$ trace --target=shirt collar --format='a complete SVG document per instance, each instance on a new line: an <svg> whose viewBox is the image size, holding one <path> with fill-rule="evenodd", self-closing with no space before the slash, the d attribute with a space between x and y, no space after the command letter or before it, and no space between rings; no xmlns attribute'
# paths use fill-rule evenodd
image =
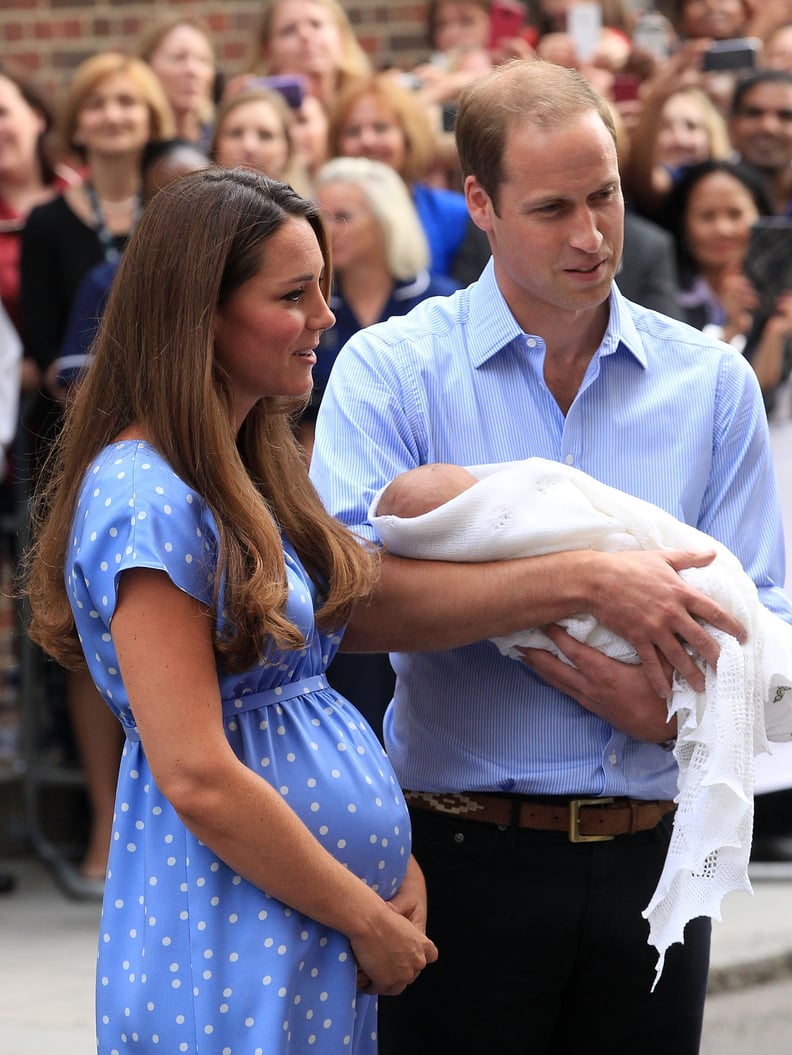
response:
<svg viewBox="0 0 792 1055"><path fill-rule="evenodd" d="M523 332L510 310L499 288L495 278L493 261L491 257L478 280L470 288L469 313L468 325L470 357L473 366L478 368L513 341L523 336Z"/></svg>
<svg viewBox="0 0 792 1055"><path fill-rule="evenodd" d="M625 298L614 283L609 299L610 311L609 323L600 348L600 355L611 354L621 348L631 355L646 370L650 364L644 343L634 321L634 317Z"/></svg>
<svg viewBox="0 0 792 1055"><path fill-rule="evenodd" d="M477 281L470 288L470 312L468 324L470 339L470 356L473 367L479 367L518 338L525 336L503 297L495 277L493 260L491 258ZM622 347L645 369L648 365L646 351L624 297L614 284L610 296L610 314L608 326L597 354L604 355L612 354Z"/></svg>

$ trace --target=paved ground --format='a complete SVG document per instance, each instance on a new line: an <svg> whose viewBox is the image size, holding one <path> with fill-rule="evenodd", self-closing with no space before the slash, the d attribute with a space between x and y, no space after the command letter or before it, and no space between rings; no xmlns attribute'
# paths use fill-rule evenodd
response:
<svg viewBox="0 0 792 1055"><path fill-rule="evenodd" d="M93 1018L93 983L99 910L97 904L68 901L56 887L50 875L34 861L3 862L0 868L16 873L17 889L0 897L0 1053L6 1055L91 1055L95 1050Z"/></svg>
<svg viewBox="0 0 792 1055"><path fill-rule="evenodd" d="M792 975L754 987L711 996L705 1008L704 1028L700 1055L787 1055L792 1048Z"/></svg>

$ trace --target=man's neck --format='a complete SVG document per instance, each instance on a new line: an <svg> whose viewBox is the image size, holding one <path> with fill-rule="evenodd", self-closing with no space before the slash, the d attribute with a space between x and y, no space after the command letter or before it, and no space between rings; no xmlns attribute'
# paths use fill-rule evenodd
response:
<svg viewBox="0 0 792 1055"><path fill-rule="evenodd" d="M562 319L554 320L562 323L540 333L545 342L544 380L564 415L568 412L579 390L588 367L603 339L609 320L609 306L607 301L595 311L583 313L570 325L564 325Z"/></svg>

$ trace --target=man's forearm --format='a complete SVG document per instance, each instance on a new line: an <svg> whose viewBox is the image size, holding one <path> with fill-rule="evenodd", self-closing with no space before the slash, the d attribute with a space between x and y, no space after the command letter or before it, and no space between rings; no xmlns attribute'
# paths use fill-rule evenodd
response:
<svg viewBox="0 0 792 1055"><path fill-rule="evenodd" d="M383 556L381 577L372 598L356 606L343 641L342 650L351 652L402 651L430 651L458 647L499 635L517 632L527 627L543 625L590 608L597 555L585 550L487 563L462 563L416 560L390 555Z"/></svg>
<svg viewBox="0 0 792 1055"><path fill-rule="evenodd" d="M670 681L661 664L661 656L696 688L703 687L703 675L692 656L698 655L711 665L716 665L720 647L705 627L708 623L743 641L746 631L721 605L686 583L678 573L688 567L706 567L715 554L664 550L613 553L581 550L499 562L474 564L412 560L389 555L384 558L381 579L370 600L357 604L342 646L346 652L419 652L447 649L548 624L578 613L591 612L603 625L629 642L638 654L653 690L665 699L670 693Z"/></svg>

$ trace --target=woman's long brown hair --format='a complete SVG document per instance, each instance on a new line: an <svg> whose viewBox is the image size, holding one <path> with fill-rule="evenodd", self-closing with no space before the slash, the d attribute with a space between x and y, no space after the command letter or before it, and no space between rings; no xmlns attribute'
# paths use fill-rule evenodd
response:
<svg viewBox="0 0 792 1055"><path fill-rule="evenodd" d="M130 426L138 426L172 469L208 503L219 529L218 573L215 577L215 606L222 580L224 613L231 633L217 634L216 647L222 664L233 671L245 668L278 648L295 649L305 645L299 630L285 616L287 587L280 531L289 539L324 598L317 622L325 630L342 626L356 600L370 591L377 570L373 553L326 512L310 481L289 420L296 402L267 397L259 400L236 435L227 384L215 361L213 339L215 309L260 269L268 239L291 217L303 217L314 229L325 261L324 292L330 281L328 240L318 210L285 185L242 170L210 169L185 177L161 191L146 208L122 260L93 349L94 360L68 407L65 422L34 502L31 548L22 569L31 611L30 636L63 665L74 669L84 664L64 581L75 508L85 472L99 452Z"/></svg>

